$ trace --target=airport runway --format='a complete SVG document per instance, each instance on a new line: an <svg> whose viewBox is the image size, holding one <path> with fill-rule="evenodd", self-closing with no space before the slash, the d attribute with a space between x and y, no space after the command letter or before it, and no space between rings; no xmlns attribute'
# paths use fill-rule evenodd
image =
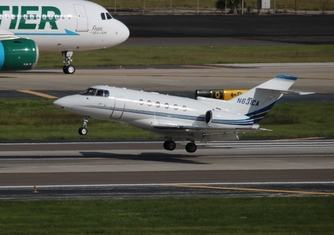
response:
<svg viewBox="0 0 334 235"><path fill-rule="evenodd" d="M317 191L321 195L331 195L334 191L334 142L330 140L320 141L296 141L274 142L270 141L230 142L219 148L200 148L194 155L187 154L182 146L170 153L162 149L162 143L45 143L32 143L0 144L0 198L5 199L80 198L112 198L178 196L214 196L309 195ZM17 73L0 73L0 86L2 97L37 97L31 91L59 97L65 94L78 91L95 84L105 84L153 91L192 92L198 89L217 87L227 89L253 87L280 73L286 73L299 76L299 80L293 85L292 90L312 91L319 92L327 98L333 99L334 80L333 75L333 63L309 63L305 64L255 64L229 65L177 66L166 67L140 68L78 69L74 75L67 76L58 70L41 70ZM32 186L38 186L39 193L33 193ZM244 190L244 188L254 188L262 190ZM287 188L294 192L284 192ZM193 184L197 187L187 187ZM213 186L221 188L216 190Z"/></svg>
<svg viewBox="0 0 334 235"><path fill-rule="evenodd" d="M245 64L223 65L181 66L172 66L133 68L78 69L76 73L72 75L65 75L58 69L51 69L37 70L15 73L0 73L0 90L9 91L23 90L44 91L74 91L83 90L92 85L105 85L152 91L194 91L198 89L220 88L225 89L248 89L274 77L282 73L300 77L292 87L293 90L312 91L319 93L327 93L332 94L334 85L334 63L290 63L288 64Z"/></svg>
<svg viewBox="0 0 334 235"><path fill-rule="evenodd" d="M195 154L186 153L180 142L175 151L171 152L162 149L162 142L106 142L24 143L0 143L0 198L5 199L50 198L89 198L102 197L119 198L138 197L183 196L206 196L303 195L334 195L334 140L302 140L270 141L255 140L251 141L230 141L218 143L209 147L201 146ZM40 193L36 196L33 192L33 186L37 186Z"/></svg>

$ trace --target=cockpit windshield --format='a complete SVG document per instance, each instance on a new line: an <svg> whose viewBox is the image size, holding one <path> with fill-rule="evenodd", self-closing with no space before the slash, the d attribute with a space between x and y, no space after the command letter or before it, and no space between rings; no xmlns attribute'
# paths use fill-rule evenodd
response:
<svg viewBox="0 0 334 235"><path fill-rule="evenodd" d="M102 12L101 15L101 19L104 20L108 20L112 19L112 17L110 13L108 12Z"/></svg>
<svg viewBox="0 0 334 235"><path fill-rule="evenodd" d="M89 88L79 93L80 95L91 96L110 97L109 96L109 91L107 90L93 88Z"/></svg>

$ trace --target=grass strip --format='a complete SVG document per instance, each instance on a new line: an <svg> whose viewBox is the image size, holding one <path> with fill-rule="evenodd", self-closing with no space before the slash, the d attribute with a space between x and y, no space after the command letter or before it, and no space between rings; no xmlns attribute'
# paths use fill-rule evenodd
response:
<svg viewBox="0 0 334 235"><path fill-rule="evenodd" d="M208 46L119 46L100 50L88 51L79 51L74 53L73 64L77 67L110 67L122 65L123 66L138 66L161 65L187 65L210 64L256 63L277 63L300 62L334 62L333 52L334 50L334 45L295 45L273 46L210 46L208 41ZM62 57L60 52L41 52L37 68L62 67Z"/></svg>
<svg viewBox="0 0 334 235"><path fill-rule="evenodd" d="M334 197L278 197L256 198L180 198L146 199L108 200L55 200L23 201L0 201L0 228L1 234L102 234L189 234L193 235L198 234L283 234L333 234L334 228L333 218L334 214Z"/></svg>
<svg viewBox="0 0 334 235"><path fill-rule="evenodd" d="M24 99L16 99L0 99L0 105L2 108L0 118L0 140L5 141L28 140L111 140L134 139L157 139L161 137L140 129L126 125L106 121L90 120L88 125L89 133L85 136L81 136L76 132L81 125L83 120L81 116L69 113L60 109L53 105L53 99L38 98ZM307 103L298 102L294 103L278 103L260 123L263 128L273 129L275 131L269 132L263 132L239 135L242 138L283 138L306 137L334 137L334 122L331 120L334 115L334 103Z"/></svg>

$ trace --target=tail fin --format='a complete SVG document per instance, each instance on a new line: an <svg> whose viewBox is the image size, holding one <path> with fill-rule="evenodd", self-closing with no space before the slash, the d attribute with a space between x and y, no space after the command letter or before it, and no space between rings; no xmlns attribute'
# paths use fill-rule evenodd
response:
<svg viewBox="0 0 334 235"><path fill-rule="evenodd" d="M229 105L229 110L249 117L254 119L254 123L257 123L263 119L264 117L275 104L284 94L289 93L288 89L290 88L297 79L298 77L281 74L278 76L251 89L247 92L240 95L228 101Z"/></svg>

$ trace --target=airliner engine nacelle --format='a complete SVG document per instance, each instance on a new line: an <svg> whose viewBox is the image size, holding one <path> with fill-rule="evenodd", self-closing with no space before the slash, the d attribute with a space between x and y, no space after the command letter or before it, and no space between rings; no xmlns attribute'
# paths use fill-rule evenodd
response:
<svg viewBox="0 0 334 235"><path fill-rule="evenodd" d="M197 97L203 97L212 98L216 99L229 100L246 92L248 91L246 90L233 90L217 89L214 89L210 90L196 90L195 96L197 100Z"/></svg>
<svg viewBox="0 0 334 235"><path fill-rule="evenodd" d="M16 38L18 39L0 40L0 70L29 70L35 67L37 63L39 55L39 51L37 45L33 40L24 38Z"/></svg>

